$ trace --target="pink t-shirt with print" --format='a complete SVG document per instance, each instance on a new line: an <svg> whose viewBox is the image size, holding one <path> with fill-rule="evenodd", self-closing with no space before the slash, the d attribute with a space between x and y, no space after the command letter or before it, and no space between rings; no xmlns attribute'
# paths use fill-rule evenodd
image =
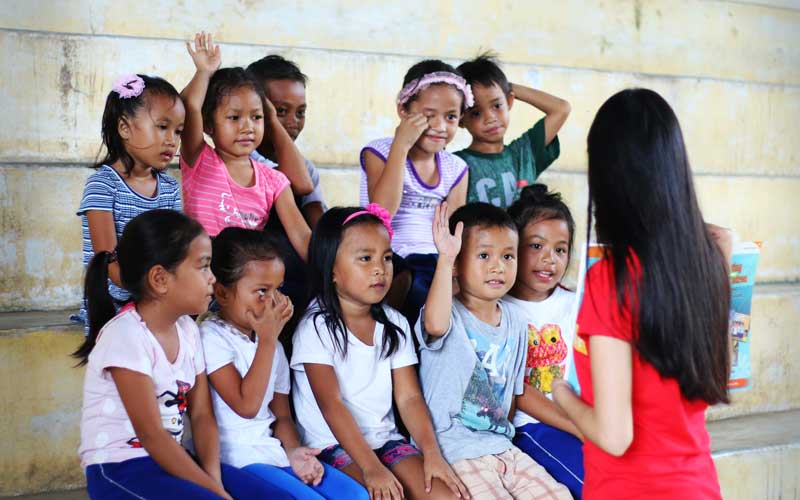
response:
<svg viewBox="0 0 800 500"><path fill-rule="evenodd" d="M189 316L184 316L178 319L179 352L174 363L169 362L163 349L139 315L134 307L126 307L103 327L88 360L85 376L81 422L81 441L79 449L81 464L84 468L92 464L120 462L149 455L136 436L115 384L108 369L114 367L123 368L147 375L152 379L154 390L153 397L157 403L163 426L179 444L183 436L184 420L188 404L187 394L194 385L196 375L205 371L205 364L198 328Z"/></svg>
<svg viewBox="0 0 800 500"><path fill-rule="evenodd" d="M194 165L190 166L181 158L180 162L182 177L183 204L185 213L198 220L210 236L215 236L226 227L234 226L249 229L262 229L266 223L275 200L290 183L287 177L282 173L254 160L250 160L255 173L255 182L253 186L247 187L241 186L232 179L223 161L213 148L206 144Z"/></svg>

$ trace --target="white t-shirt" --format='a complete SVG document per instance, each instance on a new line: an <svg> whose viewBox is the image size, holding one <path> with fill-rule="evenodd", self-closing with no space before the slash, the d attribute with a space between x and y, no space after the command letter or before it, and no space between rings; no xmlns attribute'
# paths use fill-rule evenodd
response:
<svg viewBox="0 0 800 500"><path fill-rule="evenodd" d="M506 295L505 300L520 307L525 312L528 325L528 348L525 369L525 382L537 389L552 399L552 381L556 378L566 378L572 359L571 348L575 332L574 304L576 299L575 293L558 286L549 298L539 302L525 301ZM513 420L514 427L518 427L530 423L539 423L536 419L518 409Z"/></svg>
<svg viewBox="0 0 800 500"><path fill-rule="evenodd" d="M407 321L399 312L384 305L388 319L403 330L404 336L394 354L388 358L382 358L383 326L376 322L372 346L365 345L352 333L348 331L348 348L346 358L334 349L335 343L321 315L314 320L313 312L317 304L312 303L294 334L291 367L294 371L293 398L301 438L304 445L317 448L324 448L338 443L316 403L303 363L323 364L333 366L339 385L342 399L356 421L369 446L373 449L381 448L387 441L403 438L396 429L393 412L392 369L417 364L417 357ZM315 322L319 332L315 328Z"/></svg>
<svg viewBox="0 0 800 500"><path fill-rule="evenodd" d="M288 394L290 387L288 360L280 343L276 343L268 386L260 409L257 415L251 419L241 417L229 406L211 385L211 395L219 431L221 462L240 468L250 464L259 463L281 467L289 466L288 458L279 440L272 436L271 425L275 422L276 418L268 406L272 400L274 393ZM200 324L200 331L207 369L209 374L231 363L243 378L247 374L254 359L259 338L254 342L234 327L215 315L211 315Z"/></svg>
<svg viewBox="0 0 800 500"><path fill-rule="evenodd" d="M83 468L93 464L122 462L130 459L148 456L147 452L140 444L108 368L123 368L144 374L152 379L154 390L153 397L157 403L163 426L180 444L184 429L184 415L188 407L187 394L194 385L196 375L204 372L205 365L197 327L190 317L182 316L176 323L180 349L174 363L169 362L162 347L139 315L134 307L127 306L100 330L96 345L89 356L85 376L81 422L81 442L78 450Z"/></svg>

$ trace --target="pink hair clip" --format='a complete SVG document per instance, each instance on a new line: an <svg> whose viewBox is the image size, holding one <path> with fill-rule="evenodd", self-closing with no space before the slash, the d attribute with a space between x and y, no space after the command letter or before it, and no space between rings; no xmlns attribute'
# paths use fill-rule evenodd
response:
<svg viewBox="0 0 800 500"><path fill-rule="evenodd" d="M444 83L453 86L463 94L466 108L474 106L474 98L470 86L465 79L460 76L450 72L444 71L439 71L426 74L419 78L411 81L398 93L397 102L399 105L403 105L415 95L431 85L439 83Z"/></svg>
<svg viewBox="0 0 800 500"><path fill-rule="evenodd" d="M138 75L136 74L122 75L112 86L112 91L116 92L122 98L128 99L129 98L137 97L142 94L145 87L145 81Z"/></svg>
<svg viewBox="0 0 800 500"><path fill-rule="evenodd" d="M364 207L364 210L357 211L350 215L343 221L342 225L346 225L350 221L355 218L362 215L369 214L375 216L380 219L382 223L387 230L391 239L394 232L391 225L391 216L388 211L379 204L375 203L370 203Z"/></svg>

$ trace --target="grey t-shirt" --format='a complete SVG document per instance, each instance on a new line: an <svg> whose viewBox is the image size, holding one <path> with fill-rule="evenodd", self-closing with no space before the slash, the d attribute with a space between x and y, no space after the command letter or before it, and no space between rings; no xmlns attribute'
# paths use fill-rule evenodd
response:
<svg viewBox="0 0 800 500"><path fill-rule="evenodd" d="M512 398L523 393L524 375L527 344L527 324L524 320L524 314L514 305L500 300L501 324L496 327L483 322L477 318L458 300L454 299L449 329L441 338L429 338L424 329L424 308L421 313L416 330L420 343L420 379L425 399L430 411L438 442L444 457L451 464L460 460L501 453L511 448L515 429L508 419Z"/></svg>

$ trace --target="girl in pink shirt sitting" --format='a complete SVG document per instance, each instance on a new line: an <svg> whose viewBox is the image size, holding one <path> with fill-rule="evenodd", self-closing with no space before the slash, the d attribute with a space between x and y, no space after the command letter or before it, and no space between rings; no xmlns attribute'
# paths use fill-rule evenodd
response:
<svg viewBox="0 0 800 500"><path fill-rule="evenodd" d="M304 161L291 139L278 121L274 108L265 97L262 86L239 67L219 69L221 62L220 47L214 45L210 34L200 33L195 36L194 48L187 42L187 48L196 66L196 74L182 93L186 110L186 119L182 137L180 165L182 170L184 207L185 212L198 220L212 238L226 227L233 226L251 229L263 229L273 207L287 232L291 244L302 258L306 259L310 230L296 205L286 176L264 164L251 160L250 155L262 141L265 129L265 115L269 121L273 142L280 143L284 152L278 160L289 163L288 167L305 168ZM214 149L205 142L204 132L210 135L214 144Z"/></svg>

